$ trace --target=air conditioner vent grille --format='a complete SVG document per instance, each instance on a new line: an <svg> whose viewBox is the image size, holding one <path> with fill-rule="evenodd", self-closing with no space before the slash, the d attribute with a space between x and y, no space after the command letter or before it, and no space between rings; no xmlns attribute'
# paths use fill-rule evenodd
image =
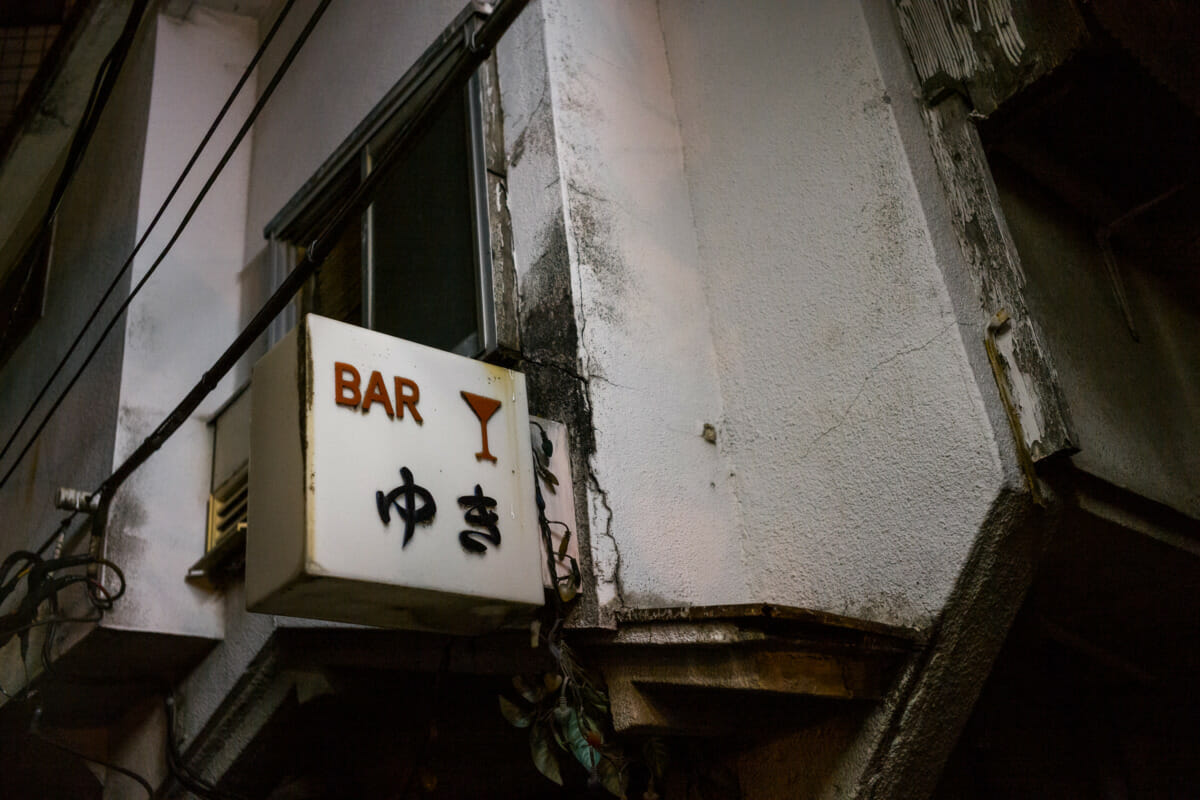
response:
<svg viewBox="0 0 1200 800"><path fill-rule="evenodd" d="M244 465L210 495L208 510L208 526L206 552L210 551L227 537L244 528L247 520L248 480L248 465Z"/></svg>

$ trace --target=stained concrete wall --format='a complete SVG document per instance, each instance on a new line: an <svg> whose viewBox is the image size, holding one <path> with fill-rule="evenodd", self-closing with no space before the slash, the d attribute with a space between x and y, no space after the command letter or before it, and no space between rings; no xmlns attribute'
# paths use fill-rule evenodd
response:
<svg viewBox="0 0 1200 800"><path fill-rule="evenodd" d="M545 0L529 8L543 20L547 79L541 91L530 60L500 47L514 232L519 270L536 260L548 215L558 206L565 222L579 343L578 372L587 384L596 437L589 510L598 581L632 604L657 605L763 601L809 607L901 624L928 624L942 606L1003 479L998 450L967 353L956 315L939 266L863 13L855 3L815 2L784 8L772 3L575 4ZM543 103L553 110L552 125L532 132L521 127ZM704 421L715 426L718 446L705 448L699 433ZM553 156L530 160L528 142L537 138Z"/></svg>
<svg viewBox="0 0 1200 800"><path fill-rule="evenodd" d="M152 26L138 38L58 213L43 316L0 371L0 433L6 441L112 280L134 244L151 75L155 46ZM0 550L35 549L65 515L52 504L58 486L92 490L109 474L112 464L124 340L121 320L0 494L0 519L7 521L0 533ZM1 465L6 472L82 358L97 341L98 327L83 339L69 371L58 379ZM129 283L126 277L101 312L101 321L110 320ZM75 79L90 85L91 74L80 74Z"/></svg>
<svg viewBox="0 0 1200 800"><path fill-rule="evenodd" d="M251 156L245 172L247 186L236 227L227 227L229 245L237 244L239 263L251 263L266 247L261 230L381 99L461 9L460 2L441 1L434 3L333 3L326 11L254 125ZM236 584L218 601L225 637L178 688L180 743L185 749L205 726L213 723L235 686L278 626L302 622L246 612L243 588ZM261 92L317 5L317 0L299 0L258 66L258 85ZM259 21L257 36L260 40L281 4L275 3ZM226 742L220 752L239 752L244 743ZM275 708L265 703L255 711L265 719ZM214 392L213 402L224 401L229 393Z"/></svg>
<svg viewBox="0 0 1200 800"><path fill-rule="evenodd" d="M239 332L240 288L250 147L245 141L220 175L173 249L128 309L114 463L120 463L165 417ZM212 442L206 420L230 394L233 379L226 379L146 466L133 475L113 502L108 535L108 555L126 568L130 580L126 596L105 619L105 626L213 637L221 635L223 619L221 598L183 582L187 569L203 554ZM145 229L250 60L258 42L255 20L197 7L183 20L159 15L142 176L138 194L138 233ZM160 253L253 104L252 94L244 91L134 263L131 280L140 281Z"/></svg>
<svg viewBox="0 0 1200 800"><path fill-rule="evenodd" d="M655 6L639 2L591 4L545 2L532 4L499 50L515 252L523 305L536 304L549 281L535 273L560 224L568 258L556 267L568 273L578 348L571 370L585 385L595 450L589 463L588 519L598 596L602 605L661 606L737 602L746 597L737 507L728 466L717 447L703 439L704 424L719 425L722 409L719 382L667 62Z"/></svg>
<svg viewBox="0 0 1200 800"><path fill-rule="evenodd" d="M809 2L784 12L774 3L681 3L663 2L663 18L726 404L724 448L735 469L754 596L900 623L925 623L939 611L999 484L998 459L950 298L937 262L861 7L845 2Z"/></svg>
<svg viewBox="0 0 1200 800"><path fill-rule="evenodd" d="M119 36L132 4L129 0L99 0L90 4L80 22L78 39L58 69L59 78L54 81L46 96L10 141L6 142L0 165L0 196L6 200L0 208L0 275L7 275L20 248L43 213L63 157L86 107L95 72Z"/></svg>

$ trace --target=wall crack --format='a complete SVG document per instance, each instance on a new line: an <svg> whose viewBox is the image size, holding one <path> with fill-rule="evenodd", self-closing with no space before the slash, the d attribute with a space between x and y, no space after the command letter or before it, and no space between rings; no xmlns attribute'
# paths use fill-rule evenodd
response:
<svg viewBox="0 0 1200 800"><path fill-rule="evenodd" d="M950 322L930 338L921 344L908 348L903 349L878 362L869 369L860 386L840 416L837 422L822 431L807 444L800 453L800 458L805 460L819 442L847 424L851 413L869 385L879 371L889 364L903 357L926 349L958 324L956 320Z"/></svg>
<svg viewBox="0 0 1200 800"><path fill-rule="evenodd" d="M588 479L606 514L603 532L603 536L611 542L614 556L611 568L611 576L605 578L597 574L597 579L613 584L616 596L617 604L620 609L625 607L623 583L621 573L622 557L616 537L612 530L613 518L613 513L606 490L602 488L594 470L589 463L588 472Z"/></svg>

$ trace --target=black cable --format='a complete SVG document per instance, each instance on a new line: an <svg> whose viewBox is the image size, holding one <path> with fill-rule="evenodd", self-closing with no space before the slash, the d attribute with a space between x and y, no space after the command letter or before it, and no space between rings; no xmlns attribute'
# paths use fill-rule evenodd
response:
<svg viewBox="0 0 1200 800"><path fill-rule="evenodd" d="M109 559L98 559L86 554L44 560L25 552L17 556L31 556L35 559L27 569L4 585L5 594L11 592L17 580L24 576L27 584L26 593L16 610L0 617L0 647L15 636L36 627L64 622L92 622L98 620L126 590L126 581L123 571ZM52 613L58 615L58 593L71 586L80 583L88 584L88 600L96 612L95 617L69 618L55 616L42 620L37 619L41 605L49 600ZM96 565L105 566L116 575L120 586L113 592L89 575L68 574L58 576L57 571L79 567L92 567ZM15 559L11 555L5 564Z"/></svg>
<svg viewBox="0 0 1200 800"><path fill-rule="evenodd" d="M296 0L287 0L233 89L169 192L145 230L120 268L72 342L0 450L0 461L6 456L19 434L66 365L106 303L132 265L134 260L154 230L178 192L264 54Z"/></svg>
<svg viewBox="0 0 1200 800"><path fill-rule="evenodd" d="M432 109L445 92L464 83L530 0L503 0L476 30L458 28L473 19L470 6L443 33L417 63L425 72L413 93L432 87L420 103L416 102L404 124L380 155L376 169L369 173L333 215L307 249L305 259L287 275L278 288L193 388L162 422L92 494L100 496L102 508L128 476L145 462L183 423L263 332L328 255L329 242L335 241L350 219L366 209L388 167L413 147L417 136L429 127ZM3 487L98 350L98 342L0 482ZM438 53L437 63L430 67L430 53L440 50L455 36L469 34L467 47L448 69L434 75L446 58L444 53ZM330 0L323 0L271 81L273 88ZM190 213L184 220L169 244L168 249L190 219ZM101 335L101 341L119 317L119 313ZM133 290L139 291L148 275Z"/></svg>
<svg viewBox="0 0 1200 800"><path fill-rule="evenodd" d="M168 770L174 779L187 790L205 800L244 800L246 799L236 794L220 790L213 784L197 775L185 764L179 751L175 733L176 719L174 698L168 693L165 697L167 723L167 738L166 757Z"/></svg>
<svg viewBox="0 0 1200 800"><path fill-rule="evenodd" d="M0 490L4 487L23 459L96 355L108 335L120 320L121 316L164 260L196 212L199 206L250 129L300 49L332 0L323 0L315 10L255 103L249 114L164 247L139 281L121 303L66 386L59 395L0 481Z"/></svg>
<svg viewBox="0 0 1200 800"><path fill-rule="evenodd" d="M53 188L47 209L32 239L34 243L49 231L69 184L82 160L103 111L110 97L121 69L131 47L142 18L148 5L148 0L135 0L118 38L101 63L93 82L79 127L73 137L63 166ZM33 271L28 271L14 304L14 310L23 300ZM0 337L0 348L6 342L11 328L11 317Z"/></svg>
<svg viewBox="0 0 1200 800"><path fill-rule="evenodd" d="M305 259L292 270L246 326L190 391L159 425L96 490L104 502L177 430L264 331L327 256L330 248L352 217L362 214L369 205L379 184L388 172L388 167L413 148L417 136L429 127L434 106L447 90L463 85L482 62L494 43L526 5L529 0L504 0L469 39L471 43L447 69L428 77L428 94L415 103L410 115L380 155L375 169L368 173L307 248ZM460 31L452 24L417 63L427 68L423 61ZM438 51L437 68L447 59Z"/></svg>
<svg viewBox="0 0 1200 800"><path fill-rule="evenodd" d="M102 619L102 615L98 613L82 617L52 617L36 621L20 627L5 631L5 633L17 634L31 630L35 628L50 625L55 625L63 623L86 623L97 622Z"/></svg>
<svg viewBox="0 0 1200 800"><path fill-rule="evenodd" d="M41 653L44 677L51 669L51 656L56 626L63 623L90 623L99 622L126 590L126 579L120 567L108 559L98 559L85 554L43 560L35 554L19 550L7 558L0 569L6 571L19 562L31 564L3 585L4 595L10 593L20 579L25 577L27 584L26 592L16 610L0 617L0 647L15 637L20 637L22 665L27 668L28 631L43 626L48 626L42 642ZM88 599L95 612L87 616L64 616L60 614L59 594L67 588L80 582L88 586ZM115 574L119 584L115 590L111 590L89 574L83 575L75 574L59 575L55 573L61 570L80 567L91 568L98 565L107 567ZM44 603L49 603L49 616L38 620ZM19 695L27 694L31 688L27 670L25 684ZM5 696L12 697L4 690Z"/></svg>
<svg viewBox="0 0 1200 800"><path fill-rule="evenodd" d="M119 773L137 782L147 792L147 797L153 799L155 794L154 789L146 779L132 770L104 760L87 755L74 749L47 736L40 731L40 719L42 711L40 707L35 711L30 733L34 736L61 751Z"/></svg>
<svg viewBox="0 0 1200 800"><path fill-rule="evenodd" d="M35 552L40 556L49 548L53 541L66 531L70 524L78 514L78 511L74 511L61 521L59 526L45 539Z"/></svg>

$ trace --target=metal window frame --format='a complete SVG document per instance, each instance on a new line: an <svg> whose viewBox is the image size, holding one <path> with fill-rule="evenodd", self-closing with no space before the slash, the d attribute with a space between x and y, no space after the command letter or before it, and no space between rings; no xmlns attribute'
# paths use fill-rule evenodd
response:
<svg viewBox="0 0 1200 800"><path fill-rule="evenodd" d="M264 227L264 236L270 242L272 281L281 280L295 260L294 246L305 244L339 200L355 188L370 170L370 151L388 140L389 128L397 111L414 89L407 80L400 80ZM494 280L485 139L485 125L480 68L470 79L464 94L467 105L469 169L473 224L472 230L475 270L475 290L476 332L454 348L453 352L477 358L489 358L500 350ZM370 247L373 206L368 208L361 226L363 238L363 322L365 327L373 328L372 295L376 265ZM295 302L268 331L268 346L274 345L295 323Z"/></svg>
<svg viewBox="0 0 1200 800"><path fill-rule="evenodd" d="M469 357L484 358L498 349L489 217L481 84L479 74L474 74L465 89L463 101L466 106L469 185L472 208L472 225L475 289L476 330L450 351ZM378 268L373 245L376 222L373 203L366 212L362 227L363 289L362 302L364 327L375 329L374 296L376 272ZM372 154L383 147L392 134L386 123L361 147L361 173L364 178L374 167Z"/></svg>

